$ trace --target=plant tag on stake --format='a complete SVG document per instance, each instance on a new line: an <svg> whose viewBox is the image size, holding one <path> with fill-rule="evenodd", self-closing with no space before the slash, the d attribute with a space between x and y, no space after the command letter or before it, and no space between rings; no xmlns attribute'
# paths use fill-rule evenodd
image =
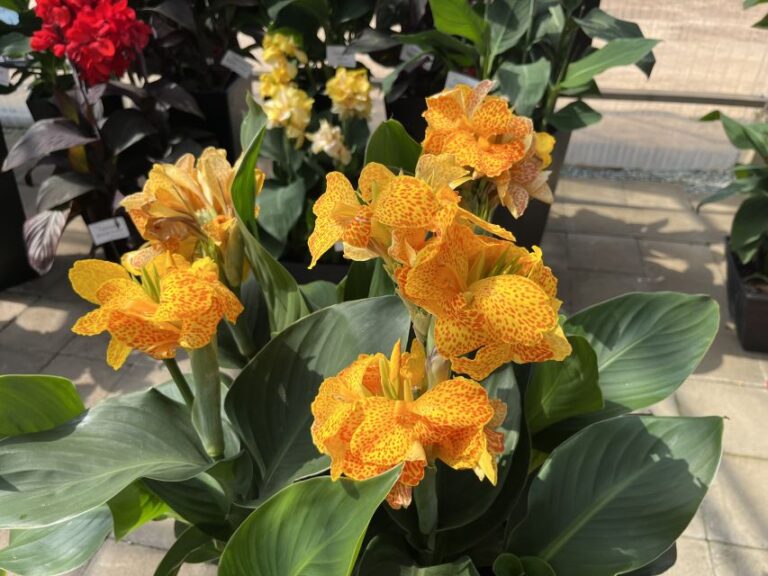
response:
<svg viewBox="0 0 768 576"><path fill-rule="evenodd" d="M453 71L449 71L447 75L445 84L444 89L449 89L454 87L458 84L465 84L473 88L478 85L480 81L477 79L467 75Z"/></svg>
<svg viewBox="0 0 768 576"><path fill-rule="evenodd" d="M250 78L253 74L253 67L249 61L243 57L230 50L228 50L220 62L221 65L229 69L236 74L243 78Z"/></svg>
<svg viewBox="0 0 768 576"><path fill-rule="evenodd" d="M356 67L355 52L352 50L347 51L347 47L343 45L326 45L326 59L329 65L333 67L340 67L351 68Z"/></svg>
<svg viewBox="0 0 768 576"><path fill-rule="evenodd" d="M425 56L423 63L423 68L427 71L431 70L434 60L434 55L430 54L425 54L423 50L418 46L414 44L403 44L400 54L400 61L405 62L410 60L420 55L424 54Z"/></svg>
<svg viewBox="0 0 768 576"><path fill-rule="evenodd" d="M99 246L109 242L129 238L130 232L125 220L121 215L116 217L107 219L88 224L88 228L94 244Z"/></svg>

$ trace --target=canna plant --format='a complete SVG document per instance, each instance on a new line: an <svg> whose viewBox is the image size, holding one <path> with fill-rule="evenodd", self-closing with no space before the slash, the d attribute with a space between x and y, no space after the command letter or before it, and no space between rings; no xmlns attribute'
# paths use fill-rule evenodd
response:
<svg viewBox="0 0 768 576"><path fill-rule="evenodd" d="M662 573L674 560L674 542L694 516L715 474L721 454L722 421L718 418L662 418L639 412L672 394L696 367L710 345L719 324L717 305L708 297L674 293L628 294L565 317L561 314L556 279L540 251L518 247L510 233L477 213L471 169L452 152L422 150L395 121L386 121L370 136L364 167L356 179L331 171L314 209L317 220L308 245L314 262L339 241L353 265L342 285L318 282L299 286L259 242L256 203L263 179L256 167L267 120L255 105L243 125L243 154L231 168L217 151L154 168L143 193L125 200L148 245L118 264L90 261L79 262L70 273L75 291L100 307L76 323L77 333L110 332L108 360L117 366L132 348L164 361L171 375L168 385L111 398L85 410L70 380L46 375L0 376L0 527L11 529L10 546L0 551L0 568L19 574L61 574L87 562L110 533L119 539L148 521L173 517L178 538L154 573L175 576L184 563L216 562L221 576L440 574L514 576L529 574L571 576ZM511 114L478 92L480 108L489 102L488 121L507 122ZM233 244L244 255L239 283L226 269ZM186 349L192 372L185 374L173 358ZM225 251L216 242L221 228L232 230ZM488 176L477 176L487 194L497 194ZM535 137L523 140L523 163Z"/></svg>

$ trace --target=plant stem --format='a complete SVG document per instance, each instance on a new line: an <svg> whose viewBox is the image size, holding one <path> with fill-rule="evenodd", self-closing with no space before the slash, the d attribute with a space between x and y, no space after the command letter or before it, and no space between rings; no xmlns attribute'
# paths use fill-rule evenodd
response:
<svg viewBox="0 0 768 576"><path fill-rule="evenodd" d="M187 407L191 409L193 404L194 398L193 394L186 379L182 373L174 357L169 359L164 359L163 362L177 387Z"/></svg>
<svg viewBox="0 0 768 576"><path fill-rule="evenodd" d="M248 360L252 359L258 350L255 342L245 323L245 314L241 314L237 319L236 323L234 324L227 322L226 324L232 335L236 343L239 352Z"/></svg>
<svg viewBox="0 0 768 576"><path fill-rule="evenodd" d="M221 388L216 344L215 340L200 349L187 349L191 362L195 397L192 407L192 421L201 439L206 452L214 459L220 458L224 451L224 443L221 413Z"/></svg>
<svg viewBox="0 0 768 576"><path fill-rule="evenodd" d="M434 554L436 541L436 532L438 521L438 504L436 486L436 468L433 466L427 466L424 471L424 477L420 483L413 489L413 496L416 506L418 518L419 530L424 537L426 547L430 554ZM433 563L436 559L432 558Z"/></svg>

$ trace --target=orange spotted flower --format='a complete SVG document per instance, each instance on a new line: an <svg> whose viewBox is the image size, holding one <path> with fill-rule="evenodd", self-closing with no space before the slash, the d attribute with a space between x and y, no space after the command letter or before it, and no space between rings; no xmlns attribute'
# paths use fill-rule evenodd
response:
<svg viewBox="0 0 768 576"><path fill-rule="evenodd" d="M492 483L496 483L497 457L503 450L503 434L494 430L504 421L506 407L502 402L490 399L481 384L465 378L445 380L426 390L424 350L416 340L410 353L401 353L398 340L389 359L384 354L362 355L339 374L324 380L312 405L314 420L311 430L313 441L320 451L331 457L331 478L337 479L342 475L358 480L370 478L404 462L403 471L386 499L393 508L407 507L411 503L412 489L423 479L425 467L438 459L455 469L472 469L481 480L487 477Z"/></svg>
<svg viewBox="0 0 768 576"><path fill-rule="evenodd" d="M218 269L214 261L206 257L197 260L191 265L179 255L164 253L145 266L142 274L136 277L121 265L99 260L83 260L76 262L69 272L69 278L74 290L83 298L100 306L79 319L72 328L75 333L89 336L108 331L111 337L107 353L107 363L116 370L123 364L132 349L140 350L157 359L173 358L179 346L191 349L201 348L211 342L222 317L233 323L243 308L237 297L218 280Z"/></svg>
<svg viewBox="0 0 768 576"><path fill-rule="evenodd" d="M492 81L482 81L474 89L462 84L427 99L427 109L424 113L427 125L423 149L425 153L435 154L446 153L454 154L458 163L472 170L473 179L485 178L496 188L498 200L517 218L523 213L531 196L546 202L552 202L552 195L546 183L547 174L541 172L549 162L549 156L554 139L549 135L535 133L531 119L515 115L505 98L487 95L492 87Z"/></svg>
<svg viewBox="0 0 768 576"><path fill-rule="evenodd" d="M125 255L124 264L136 274L154 257L167 250L180 254L188 259L202 255L212 256L221 264L231 285L239 285L243 271L241 243L231 192L231 187L237 168L230 165L226 158L226 151L207 147L197 160L190 154L185 154L174 164L154 164L142 192L127 196L122 202L143 238L150 243L145 248ZM264 182L264 174L256 169L256 184L253 192L255 198L260 192Z"/></svg>
<svg viewBox="0 0 768 576"><path fill-rule="evenodd" d="M486 378L493 370L510 361L520 363L563 360L572 350L558 322L558 312L561 302L556 298L557 282L550 269L543 264L540 248L530 252L506 240L476 235L465 225L456 223L431 238L406 267L401 268L396 275L402 296L435 316L435 345L440 354L449 359L453 370L479 380Z"/></svg>
<svg viewBox="0 0 768 576"><path fill-rule="evenodd" d="M509 231L485 221L459 206L461 198L454 189L469 178L467 171L456 164L452 155L423 155L419 159L414 176L393 174L386 166L376 163L368 163L360 173L357 192L344 175L338 172L329 173L326 178L326 191L315 204L313 210L317 217L314 229L308 242L312 257L311 268L315 265L318 259L338 241L343 241L346 258L357 260L366 260L378 256L390 261L404 262L416 251L423 246L429 234L457 218L504 238L513 239Z"/></svg>

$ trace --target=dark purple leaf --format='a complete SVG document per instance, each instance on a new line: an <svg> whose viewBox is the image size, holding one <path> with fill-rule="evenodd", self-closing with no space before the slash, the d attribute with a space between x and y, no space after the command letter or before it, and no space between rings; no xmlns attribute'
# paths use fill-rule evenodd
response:
<svg viewBox="0 0 768 576"><path fill-rule="evenodd" d="M46 211L69 202L74 199L95 190L100 188L100 182L91 176L72 172L64 174L52 175L42 182L37 195L37 206L39 211Z"/></svg>
<svg viewBox="0 0 768 576"><path fill-rule="evenodd" d="M157 13L169 19L195 34L197 30L193 11L188 3L183 0L165 0L156 6L146 9Z"/></svg>
<svg viewBox="0 0 768 576"><path fill-rule="evenodd" d="M61 210L46 210L28 219L23 225L23 234L27 249L27 256L30 266L37 272L42 275L48 272L52 267L58 245L67 222L70 209L68 208Z"/></svg>
<svg viewBox="0 0 768 576"><path fill-rule="evenodd" d="M147 91L158 101L168 106L204 119L205 117L193 96L185 89L176 83L164 80L160 80L147 85Z"/></svg>
<svg viewBox="0 0 768 576"><path fill-rule="evenodd" d="M147 136L156 133L155 127L146 120L143 114L139 110L133 109L119 110L110 115L104 123L101 130L104 142L114 155L118 154Z"/></svg>
<svg viewBox="0 0 768 576"><path fill-rule="evenodd" d="M34 123L14 146L10 151L3 165L3 171L11 170L25 163L35 161L55 151L64 150L96 141L98 138L84 133L76 124L64 118L40 120Z"/></svg>

